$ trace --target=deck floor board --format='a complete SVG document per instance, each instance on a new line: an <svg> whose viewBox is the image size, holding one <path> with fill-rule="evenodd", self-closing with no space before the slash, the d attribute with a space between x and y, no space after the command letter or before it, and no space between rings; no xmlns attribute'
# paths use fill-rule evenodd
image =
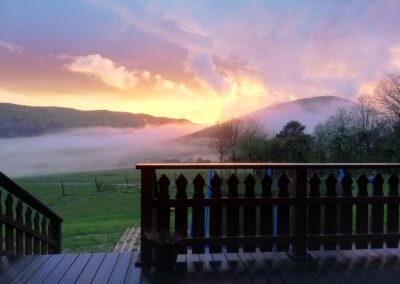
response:
<svg viewBox="0 0 400 284"><path fill-rule="evenodd" d="M31 256L0 256L0 283L136 283L281 283L349 283L353 284L398 283L400 276L400 249L378 249L374 250L318 251L311 252L312 259L307 261L295 260L282 252L263 253L258 251L250 253L238 252L240 253L193 254L189 251L187 255L179 255L177 264L173 271L166 271L147 266L139 267L135 265L139 255L135 252L112 253L77 254Z"/></svg>

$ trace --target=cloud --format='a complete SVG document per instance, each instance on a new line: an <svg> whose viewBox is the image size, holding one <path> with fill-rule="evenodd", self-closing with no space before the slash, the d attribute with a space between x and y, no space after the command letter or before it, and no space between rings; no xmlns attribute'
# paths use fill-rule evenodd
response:
<svg viewBox="0 0 400 284"><path fill-rule="evenodd" d="M86 74L100 80L105 84L112 87L123 90L127 90L133 88L137 85L139 81L144 80L149 80L150 75L147 71L140 72L136 70L131 71L127 70L124 66L117 66L112 60L105 58L98 54L92 54L87 56L81 56L77 57L70 63L66 65L67 69L73 72Z"/></svg>
<svg viewBox="0 0 400 284"><path fill-rule="evenodd" d="M24 48L20 46L10 42L0 41L0 49L3 49L9 52L19 54L21 55L25 53L25 52Z"/></svg>
<svg viewBox="0 0 400 284"><path fill-rule="evenodd" d="M155 90L160 91L177 91L180 93L190 94L191 92L183 83L175 83L169 80L164 79L161 75L157 74L153 75L149 72L145 70L140 71L135 69L133 70L129 70L123 66L119 66L110 59L103 57L98 54L91 54L91 55L75 57L71 62L65 65L68 70L72 72L84 74L97 79L109 86L125 91L134 89L140 85L148 85Z"/></svg>
<svg viewBox="0 0 400 284"><path fill-rule="evenodd" d="M194 72L200 80L212 87L215 91L222 93L226 91L230 87L231 83L227 79L226 77L219 73L213 59L210 54L204 53L193 53L188 57L186 64L187 69Z"/></svg>

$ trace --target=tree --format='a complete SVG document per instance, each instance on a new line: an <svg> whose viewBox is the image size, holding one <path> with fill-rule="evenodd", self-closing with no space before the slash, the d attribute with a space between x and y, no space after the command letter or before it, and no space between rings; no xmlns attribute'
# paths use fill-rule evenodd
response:
<svg viewBox="0 0 400 284"><path fill-rule="evenodd" d="M212 141L211 146L218 159L219 162L230 161L237 162L237 150L239 141L240 129L240 120L232 118L231 119L225 120L222 119L217 122L214 127L214 136Z"/></svg>
<svg viewBox="0 0 400 284"><path fill-rule="evenodd" d="M390 123L394 127L400 123L400 74L389 74L383 79L379 82L375 90L376 96L377 96L377 100L385 114Z"/></svg>
<svg viewBox="0 0 400 284"><path fill-rule="evenodd" d="M289 121L277 135L276 138L280 142L281 148L280 154L283 161L292 162L305 162L308 160L308 156L310 149L312 138L309 134L305 134L304 129L305 131L306 126L302 125L299 121Z"/></svg>
<svg viewBox="0 0 400 284"><path fill-rule="evenodd" d="M240 135L239 142L238 147L239 145L239 156L242 161L253 162L262 161L264 157L264 146L268 135L265 128L265 125L256 120L252 119L247 122L243 130Z"/></svg>

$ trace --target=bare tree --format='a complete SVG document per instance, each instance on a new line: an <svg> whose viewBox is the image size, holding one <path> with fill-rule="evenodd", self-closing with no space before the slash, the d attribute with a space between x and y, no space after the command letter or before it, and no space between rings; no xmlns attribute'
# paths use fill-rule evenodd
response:
<svg viewBox="0 0 400 284"><path fill-rule="evenodd" d="M386 116L393 127L400 122L400 74L389 74L383 79L379 82L375 91L377 96L377 100L384 111Z"/></svg>
<svg viewBox="0 0 400 284"><path fill-rule="evenodd" d="M241 122L239 119L231 118L226 120L220 119L214 126L215 131L214 134L214 138L211 145L213 150L217 157L219 162L230 161L237 162L237 149L239 141L240 130L240 126Z"/></svg>

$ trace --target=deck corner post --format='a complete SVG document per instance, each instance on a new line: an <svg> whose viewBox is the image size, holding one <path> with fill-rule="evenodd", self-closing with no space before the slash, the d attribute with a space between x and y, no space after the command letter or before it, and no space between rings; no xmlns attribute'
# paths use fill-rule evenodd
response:
<svg viewBox="0 0 400 284"><path fill-rule="evenodd" d="M51 238L56 242L56 246L53 246L55 247L49 245L49 253L52 253L59 254L62 252L61 225L61 220L54 218L50 220L49 232L50 238Z"/></svg>
<svg viewBox="0 0 400 284"><path fill-rule="evenodd" d="M295 240L290 253L293 258L298 259L302 259L311 257L307 254L306 243L306 228L307 216L306 212L307 182L307 168L303 166L296 168L295 177L295 193L296 201L295 208L294 225L293 232L294 230Z"/></svg>
<svg viewBox="0 0 400 284"><path fill-rule="evenodd" d="M145 232L150 232L153 228L153 213L152 202L154 194L154 187L157 186L153 183L156 181L155 170L151 168L145 168L141 170L141 238L140 255L138 260L137 265L152 264L152 247L151 243L147 240L145 236Z"/></svg>

